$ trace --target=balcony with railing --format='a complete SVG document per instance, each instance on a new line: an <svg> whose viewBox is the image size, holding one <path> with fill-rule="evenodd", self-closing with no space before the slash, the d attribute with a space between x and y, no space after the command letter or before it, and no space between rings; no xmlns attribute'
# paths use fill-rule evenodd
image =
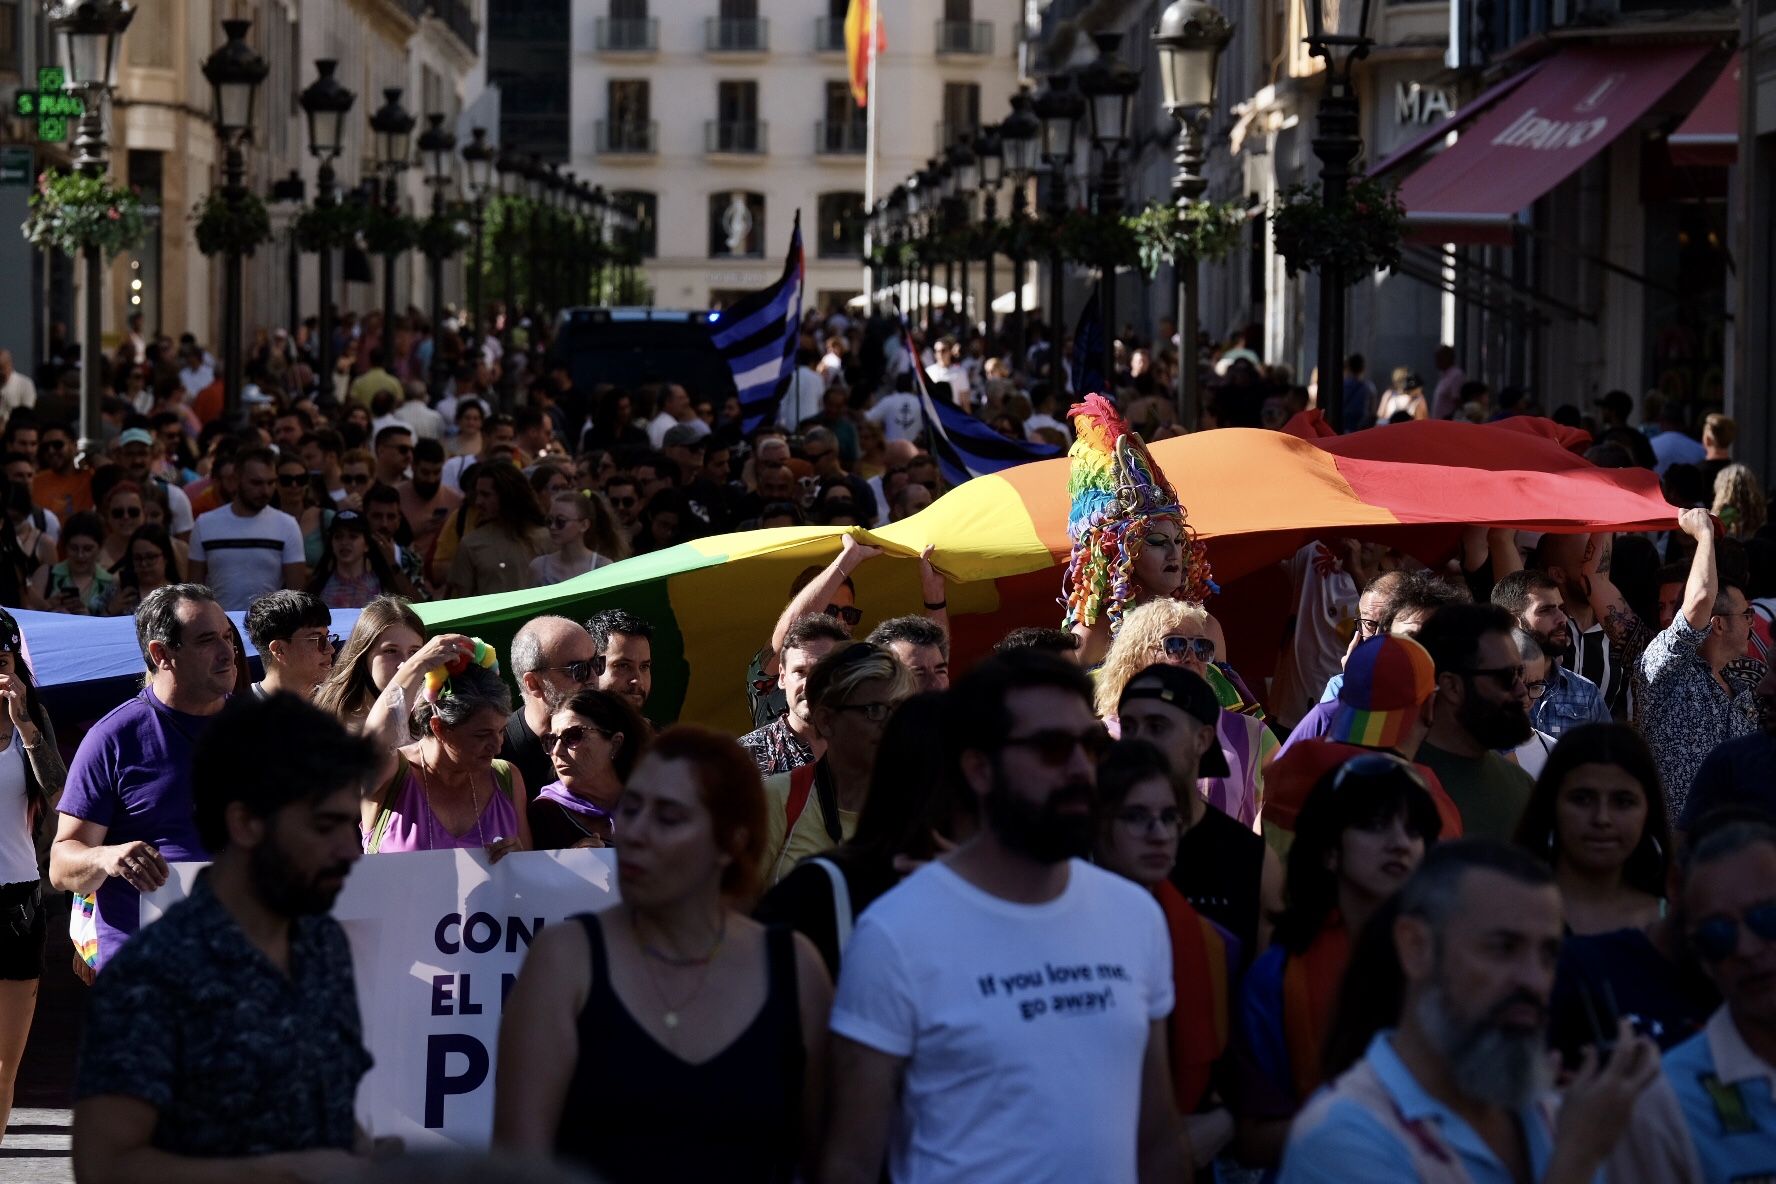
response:
<svg viewBox="0 0 1776 1184"><path fill-rule="evenodd" d="M993 52L993 28L990 22L939 20L936 25L936 52L940 55L986 56Z"/></svg>
<svg viewBox="0 0 1776 1184"><path fill-rule="evenodd" d="M867 145L867 126L863 120L856 119L840 122L818 121L815 126L816 135L815 155L825 157L847 157L864 155Z"/></svg>
<svg viewBox="0 0 1776 1184"><path fill-rule="evenodd" d="M611 18L599 17L596 22L596 48L600 53L615 54L649 54L658 52L658 20L654 18Z"/></svg>
<svg viewBox="0 0 1776 1184"><path fill-rule="evenodd" d="M706 23L706 52L713 54L764 54L769 52L768 20L764 18L730 18L710 17Z"/></svg>
<svg viewBox="0 0 1776 1184"><path fill-rule="evenodd" d="M768 152L767 123L755 119L734 121L713 120L706 122L706 153L710 155L737 156L762 156Z"/></svg>
<svg viewBox="0 0 1776 1184"><path fill-rule="evenodd" d="M601 120L597 122L597 151L600 155L618 157L629 156L650 157L657 154L657 121L629 120L609 121Z"/></svg>
<svg viewBox="0 0 1776 1184"><path fill-rule="evenodd" d="M820 54L842 54L846 52L844 17L818 17L815 22L815 53Z"/></svg>

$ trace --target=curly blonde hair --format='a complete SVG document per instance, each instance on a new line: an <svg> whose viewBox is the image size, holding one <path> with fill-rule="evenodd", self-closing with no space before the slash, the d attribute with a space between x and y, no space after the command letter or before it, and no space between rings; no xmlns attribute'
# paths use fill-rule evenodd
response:
<svg viewBox="0 0 1776 1184"><path fill-rule="evenodd" d="M1726 466L1715 476L1712 512L1721 518L1728 534L1740 538L1748 538L1756 534L1768 520L1768 503L1757 477L1745 464L1734 463Z"/></svg>
<svg viewBox="0 0 1776 1184"><path fill-rule="evenodd" d="M1194 623L1208 633L1208 613L1201 605L1171 599L1157 599L1128 610L1096 677L1095 710L1102 719L1115 715L1123 689L1139 673L1155 663L1154 654L1165 637L1186 623Z"/></svg>

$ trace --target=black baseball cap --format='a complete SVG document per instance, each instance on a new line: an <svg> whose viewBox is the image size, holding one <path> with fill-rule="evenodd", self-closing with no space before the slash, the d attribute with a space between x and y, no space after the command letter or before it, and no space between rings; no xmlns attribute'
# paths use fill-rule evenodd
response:
<svg viewBox="0 0 1776 1184"><path fill-rule="evenodd" d="M1220 700L1204 678L1182 667L1162 663L1149 666L1131 679L1122 692L1118 702L1119 714L1130 702L1147 699L1159 700L1186 712L1203 724L1213 727L1217 725L1221 711ZM1202 755L1197 772L1198 778L1231 777L1231 769L1218 742Z"/></svg>

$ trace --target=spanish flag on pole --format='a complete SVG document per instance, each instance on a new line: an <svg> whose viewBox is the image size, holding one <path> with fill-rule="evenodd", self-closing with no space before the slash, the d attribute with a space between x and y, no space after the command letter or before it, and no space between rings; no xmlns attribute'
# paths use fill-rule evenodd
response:
<svg viewBox="0 0 1776 1184"><path fill-rule="evenodd" d="M850 0L844 24L844 33L851 92L859 107L868 107L872 58L886 49L885 31L877 18L874 0Z"/></svg>

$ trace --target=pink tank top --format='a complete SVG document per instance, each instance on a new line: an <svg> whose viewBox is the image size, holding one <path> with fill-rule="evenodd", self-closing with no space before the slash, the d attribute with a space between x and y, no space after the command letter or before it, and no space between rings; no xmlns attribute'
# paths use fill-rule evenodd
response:
<svg viewBox="0 0 1776 1184"><path fill-rule="evenodd" d="M432 811L417 768L410 766L391 806L389 819L377 853L481 848L499 838L516 839L519 833L516 812L509 795L491 770L477 791L484 803L478 822L461 835L451 833ZM370 837L367 832L364 837L367 845Z"/></svg>

